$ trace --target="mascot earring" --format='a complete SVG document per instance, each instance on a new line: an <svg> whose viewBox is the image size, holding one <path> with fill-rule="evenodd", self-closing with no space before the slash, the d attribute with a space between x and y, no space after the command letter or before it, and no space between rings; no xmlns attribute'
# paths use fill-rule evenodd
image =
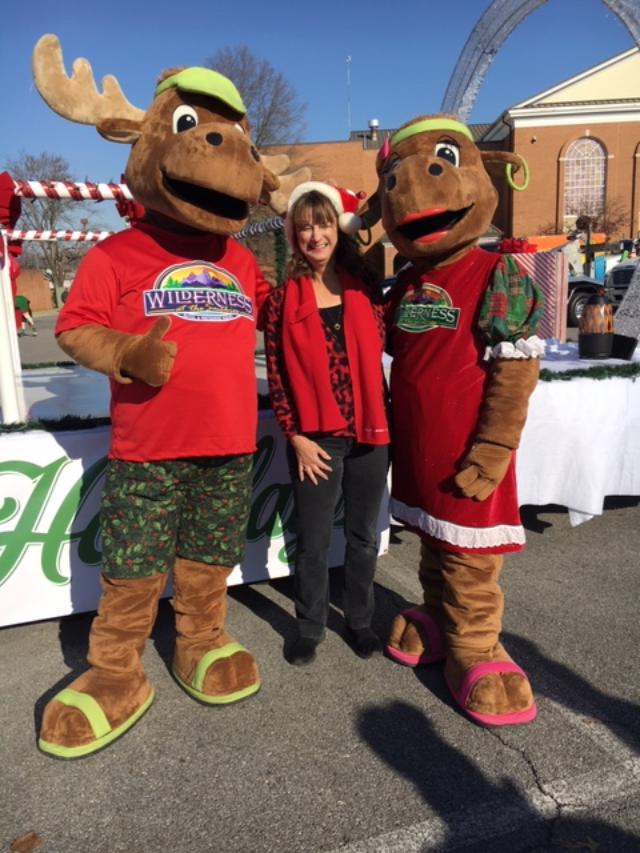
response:
<svg viewBox="0 0 640 853"><path fill-rule="evenodd" d="M529 184L530 173L528 165L526 161L521 155L510 152L489 151L480 153L485 164L496 162L505 164L505 174L507 182L514 191L522 191L526 190ZM513 179L513 171L524 170L521 184L516 184Z"/></svg>

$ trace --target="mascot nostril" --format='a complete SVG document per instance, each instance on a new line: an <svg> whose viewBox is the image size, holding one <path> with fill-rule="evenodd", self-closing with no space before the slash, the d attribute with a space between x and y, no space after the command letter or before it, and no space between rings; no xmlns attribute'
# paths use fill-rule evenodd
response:
<svg viewBox="0 0 640 853"><path fill-rule="evenodd" d="M520 270L514 258L480 249L478 243L491 224L498 197L483 163L487 159L525 170L523 161L510 152L479 152L467 127L452 116L420 116L400 128L378 155L379 201L385 231L399 253L412 263L403 268L392 291L387 310L388 350L392 354L391 393L394 430L391 514L417 532L422 541L419 577L423 593L423 603L395 616L386 651L397 661L412 666L446 659L445 678L456 703L475 721L487 725L515 725L535 719L536 707L529 681L500 643L503 596L498 581L504 553L522 549L524 541L515 481L515 453L525 421L529 397L536 385L544 344L534 335L542 314L542 295L533 281ZM386 194L390 161L406 174L394 195Z"/></svg>
<svg viewBox="0 0 640 853"><path fill-rule="evenodd" d="M214 146L218 146L222 144L223 138L221 134L216 132L211 132L206 135L206 140L210 145Z"/></svg>

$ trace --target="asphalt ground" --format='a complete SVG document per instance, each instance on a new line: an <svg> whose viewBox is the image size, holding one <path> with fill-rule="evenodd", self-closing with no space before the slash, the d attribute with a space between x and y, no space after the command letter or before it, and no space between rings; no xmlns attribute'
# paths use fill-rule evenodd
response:
<svg viewBox="0 0 640 853"><path fill-rule="evenodd" d="M131 731L104 751L73 763L55 760L38 752L35 742L44 704L84 667L91 613L1 630L2 684L0 711L0 849L10 849L13 839L29 836L26 848L53 853L180 851L314 853L418 853L459 850L498 853L581 850L614 853L640 850L640 703L638 602L640 592L638 498L610 500L603 515L573 529L563 508L523 508L528 550L506 557L504 642L531 677L539 707L538 720L525 727L482 729L464 717L449 697L439 665L411 671L381 656L364 662L347 645L340 607L341 570L332 571L332 608L328 635L311 667L291 667L282 656L283 645L294 629L290 578L230 590L228 628L257 655L264 683L258 695L231 707L213 708L197 704L180 689L170 675L173 629L170 603L164 601L143 661L158 694L154 706ZM375 627L384 637L395 612L419 599L417 538L402 528L393 528L389 552L378 560Z"/></svg>

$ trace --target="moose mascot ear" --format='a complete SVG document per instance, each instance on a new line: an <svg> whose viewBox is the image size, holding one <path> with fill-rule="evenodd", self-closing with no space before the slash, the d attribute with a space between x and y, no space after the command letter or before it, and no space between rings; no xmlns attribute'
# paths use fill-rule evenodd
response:
<svg viewBox="0 0 640 853"><path fill-rule="evenodd" d="M100 122L96 125L96 129L101 136L109 141L120 143L133 144L141 137L141 122L129 119L122 118L120 119L106 119Z"/></svg>
<svg viewBox="0 0 640 853"><path fill-rule="evenodd" d="M357 212L362 221L363 227L371 229L381 220L381 205L380 198L378 193L374 193Z"/></svg>
<svg viewBox="0 0 640 853"><path fill-rule="evenodd" d="M512 152L492 151L482 151L481 156L485 166L494 163L504 164L506 180L511 188L516 191L523 191L528 187L529 181L529 169L526 160L520 155ZM513 173L522 170L522 175L517 185L513 180Z"/></svg>

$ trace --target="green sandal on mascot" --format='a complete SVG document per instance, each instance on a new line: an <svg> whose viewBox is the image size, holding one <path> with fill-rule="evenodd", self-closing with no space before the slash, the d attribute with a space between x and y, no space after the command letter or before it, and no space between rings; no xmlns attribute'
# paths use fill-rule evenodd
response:
<svg viewBox="0 0 640 853"><path fill-rule="evenodd" d="M476 723L496 726L526 723L536 718L536 707L529 680L500 643L503 603L499 579L504 553L522 549L525 541L516 492L515 453L526 418L529 398L537 383L544 344L535 334L542 312L542 294L531 278L520 270L514 258L478 248L478 241L490 226L498 199L484 162L501 162L511 186L521 190L529 179L525 162L517 155L506 152L479 152L467 127L451 115L419 116L401 127L381 149L377 161L379 184L376 200L386 233L400 255L412 263L400 272L388 306L389 349L393 357L391 381L394 432L391 512L421 536L420 578L424 602L395 617L386 651L392 658L410 667L445 660L445 679L456 704ZM513 184L513 170L525 175L521 187Z"/></svg>
<svg viewBox="0 0 640 853"><path fill-rule="evenodd" d="M87 61L76 60L72 77L66 76L58 38L47 34L34 50L34 75L38 89L49 106L65 118L94 126L106 140L132 144L124 177L137 203L145 208L143 219L91 249L81 264L55 329L59 344L77 362L110 377L112 434L101 512L103 548L102 594L89 639L88 670L55 696L45 707L39 739L40 750L60 758L74 759L102 749L133 726L153 702L154 692L140 661L156 617L159 600L171 571L176 628L173 674L180 687L197 700L212 705L232 703L257 693L261 681L254 657L225 631L227 577L242 558L250 503L257 420L257 392L254 363L257 316L270 289L252 253L230 238L246 225L251 204L270 202L280 183L252 144L244 104L231 80L206 68L170 69L161 76L148 112L130 105L113 77L104 78L104 92L98 93ZM293 182L309 179L307 171L286 178Z"/></svg>

